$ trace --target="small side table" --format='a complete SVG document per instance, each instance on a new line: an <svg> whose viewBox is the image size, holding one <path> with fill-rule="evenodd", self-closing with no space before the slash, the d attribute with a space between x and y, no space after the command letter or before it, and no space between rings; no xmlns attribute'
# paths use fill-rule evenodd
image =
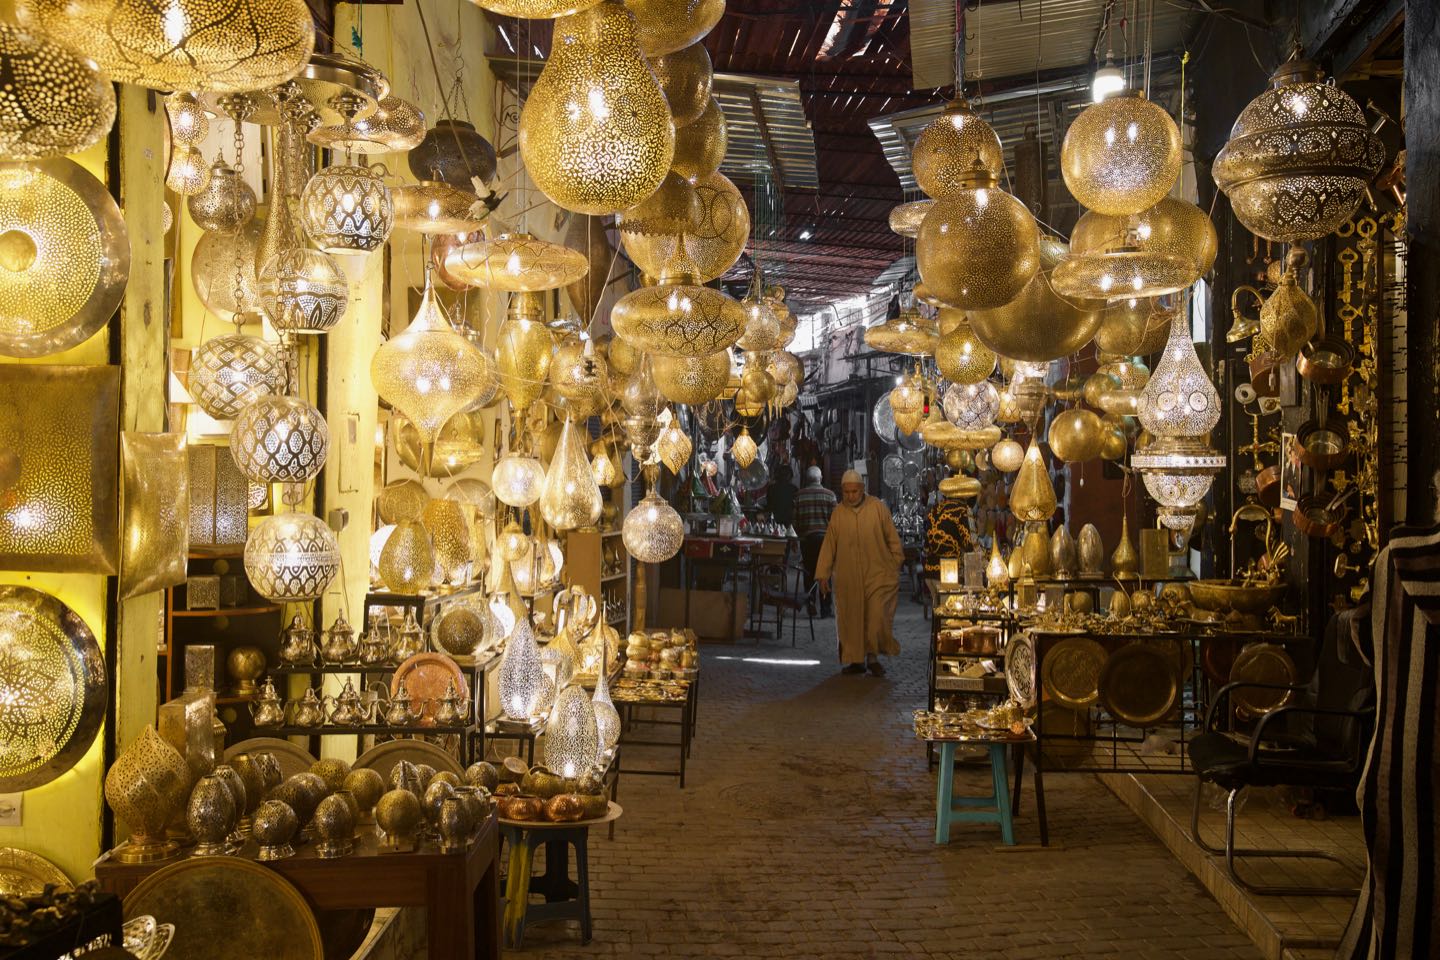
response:
<svg viewBox="0 0 1440 960"><path fill-rule="evenodd" d="M951 825L960 822L995 823L999 825L1003 842L1007 845L1015 845L1009 782L1009 751L1012 746L1028 744L1034 740L1032 734L1021 737L1008 735L1002 738L976 737L930 741L940 745L939 764L937 774L936 825L936 844L949 843ZM962 742L987 748L991 764L992 792L983 797L954 797L953 790L956 746Z"/></svg>
<svg viewBox="0 0 1440 960"><path fill-rule="evenodd" d="M624 812L619 805L611 800L606 817L562 823L531 821L499 820L500 829L509 849L504 912L502 924L506 947L521 948L527 922L555 919L578 919L581 924L582 944L589 944L593 938L588 881L588 838L590 826L613 824ZM542 843L546 845L546 872L533 885L531 874L534 852ZM576 879L571 881L568 875L569 847L575 849ZM531 892L542 893L547 898L544 904L530 904Z"/></svg>

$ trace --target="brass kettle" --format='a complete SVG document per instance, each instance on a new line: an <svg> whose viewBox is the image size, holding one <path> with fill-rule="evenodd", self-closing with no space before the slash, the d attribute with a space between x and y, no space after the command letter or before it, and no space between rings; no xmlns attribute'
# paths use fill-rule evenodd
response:
<svg viewBox="0 0 1440 960"><path fill-rule="evenodd" d="M390 662L390 653L391 645L388 639L381 635L379 627L380 617L377 615L372 617L370 629L366 636L359 641L359 659L362 664L368 666L378 666Z"/></svg>
<svg viewBox="0 0 1440 960"><path fill-rule="evenodd" d="M409 658L424 651L426 646L424 633L415 617L413 609L409 609L406 614L406 618L399 633L395 637L392 648L392 657L396 663L402 663Z"/></svg>
<svg viewBox="0 0 1440 960"><path fill-rule="evenodd" d="M275 689L273 679L265 678L259 696L249 704L253 725L258 728L283 726L285 718L284 706Z"/></svg>
<svg viewBox="0 0 1440 960"><path fill-rule="evenodd" d="M323 660L328 664L342 664L354 662L358 653L355 641L355 632L342 614L337 616L331 626L323 632L320 652Z"/></svg>
<svg viewBox="0 0 1440 960"><path fill-rule="evenodd" d="M305 624L301 615L297 613L292 618L289 625L282 631L279 655L282 662L288 665L313 665L316 658L316 648L314 640L314 631Z"/></svg>
<svg viewBox="0 0 1440 960"><path fill-rule="evenodd" d="M314 727L325 725L326 715L325 705L317 694L315 688L307 688L300 701L290 701L293 726Z"/></svg>

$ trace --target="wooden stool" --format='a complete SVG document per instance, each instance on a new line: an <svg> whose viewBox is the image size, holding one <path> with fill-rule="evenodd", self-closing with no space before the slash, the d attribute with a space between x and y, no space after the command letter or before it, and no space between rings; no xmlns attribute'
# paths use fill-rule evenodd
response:
<svg viewBox="0 0 1440 960"><path fill-rule="evenodd" d="M1008 774L1008 759L1009 743L994 742L986 744L990 758L992 777L992 794L984 797L953 797L956 741L940 741L940 754L937 783L936 844L949 843L951 824L959 822L999 823L1003 842L1008 845L1015 845ZM995 809L971 809L975 807L992 807Z"/></svg>
<svg viewBox="0 0 1440 960"><path fill-rule="evenodd" d="M558 823L500 820L501 831L510 848L505 893L506 905L502 924L506 946L519 949L527 922L557 919L578 919L581 925L582 945L592 940L592 923L588 882L588 834L591 826L613 822L624 811L612 801L604 818L568 823ZM542 843L546 849L546 870L541 877L532 879L533 853ZM569 849L574 848L577 879L569 878ZM545 895L545 903L530 904L532 892Z"/></svg>

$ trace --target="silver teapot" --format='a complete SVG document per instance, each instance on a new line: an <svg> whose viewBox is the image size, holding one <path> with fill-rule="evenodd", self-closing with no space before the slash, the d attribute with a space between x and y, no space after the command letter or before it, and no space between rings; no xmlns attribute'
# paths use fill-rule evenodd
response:
<svg viewBox="0 0 1440 960"><path fill-rule="evenodd" d="M295 614L287 627L282 630L279 656L282 662L288 665L313 665L316 659L316 649L313 630L308 627L300 614Z"/></svg>
<svg viewBox="0 0 1440 960"><path fill-rule="evenodd" d="M449 681L446 686L445 695L434 702L433 721L437 726L460 726L466 723L469 713L469 701L459 695L453 681Z"/></svg>
<svg viewBox="0 0 1440 960"><path fill-rule="evenodd" d="M339 694L325 696L324 701L328 709L329 722L338 726L358 726L367 721L366 709L359 694L355 689L351 680L346 678Z"/></svg>
<svg viewBox="0 0 1440 960"><path fill-rule="evenodd" d="M338 615L331 626L322 633L321 657L327 664L342 664L355 662L357 655L357 647L355 641L355 632L343 615Z"/></svg>
<svg viewBox="0 0 1440 960"><path fill-rule="evenodd" d="M407 726L415 723L419 715L414 699L408 691L405 680L401 679L397 690L389 698L383 714L385 724L391 726Z"/></svg>
<svg viewBox="0 0 1440 960"><path fill-rule="evenodd" d="M362 664L368 666L377 666L386 664L390 662L391 643L386 637L382 635L379 627L380 621L380 615L374 615L371 619L371 624L368 633L359 643L359 659Z"/></svg>
<svg viewBox="0 0 1440 960"><path fill-rule="evenodd" d="M266 678L263 683L257 699L248 704L254 726L258 728L278 727L283 725L285 720L285 708L275 689L273 680Z"/></svg>
<svg viewBox="0 0 1440 960"><path fill-rule="evenodd" d="M293 726L310 727L323 726L327 720L325 705L317 694L314 688L307 688L301 700L290 702L292 721Z"/></svg>
<svg viewBox="0 0 1440 960"><path fill-rule="evenodd" d="M408 609L405 620L400 631L395 637L392 648L392 656L395 663L402 663L412 656L425 651L426 646L424 633L416 619L413 609Z"/></svg>

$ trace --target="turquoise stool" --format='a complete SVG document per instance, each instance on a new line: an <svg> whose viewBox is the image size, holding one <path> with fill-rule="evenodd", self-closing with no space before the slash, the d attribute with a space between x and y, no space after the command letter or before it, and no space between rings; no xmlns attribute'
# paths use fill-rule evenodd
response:
<svg viewBox="0 0 1440 960"><path fill-rule="evenodd" d="M1009 784L1008 743L988 743L993 785L991 796L982 797L953 797L953 787L956 741L941 741L937 789L936 824L936 844L949 843L951 825L958 822L999 823L1004 844L1015 845ZM971 809L976 807L993 807L994 809Z"/></svg>

